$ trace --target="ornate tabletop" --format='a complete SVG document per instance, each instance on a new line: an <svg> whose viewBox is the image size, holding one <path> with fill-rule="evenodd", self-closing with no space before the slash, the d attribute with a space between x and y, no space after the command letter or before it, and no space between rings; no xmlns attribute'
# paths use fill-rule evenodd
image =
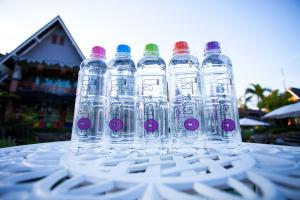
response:
<svg viewBox="0 0 300 200"><path fill-rule="evenodd" d="M77 153L70 151L70 142L55 142L4 148L0 149L0 198L5 199L146 199L252 199L300 199L300 148L294 147L243 143L241 154L222 154L212 151L201 149L192 153L151 155L124 149L118 152L103 153L97 150L87 153Z"/></svg>

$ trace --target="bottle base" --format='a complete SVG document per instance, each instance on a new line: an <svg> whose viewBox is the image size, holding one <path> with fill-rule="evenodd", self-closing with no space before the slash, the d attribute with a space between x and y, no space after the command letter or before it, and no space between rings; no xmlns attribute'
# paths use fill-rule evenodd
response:
<svg viewBox="0 0 300 200"><path fill-rule="evenodd" d="M212 141L214 142L210 141L207 144L207 150L210 151L214 151L220 154L233 155L237 155L243 153L241 146L241 143L237 143L229 141Z"/></svg>
<svg viewBox="0 0 300 200"><path fill-rule="evenodd" d="M77 152L83 152L81 153L88 152L105 152L107 148L103 141L101 139L99 140L86 140L82 139L84 140L75 141L77 142L71 141L71 145L72 151Z"/></svg>

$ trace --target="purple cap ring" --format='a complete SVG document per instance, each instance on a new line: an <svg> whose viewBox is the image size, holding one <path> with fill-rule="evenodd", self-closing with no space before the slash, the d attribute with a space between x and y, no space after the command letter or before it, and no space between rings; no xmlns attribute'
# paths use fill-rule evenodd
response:
<svg viewBox="0 0 300 200"><path fill-rule="evenodd" d="M189 118L184 121L184 126L186 130L193 131L197 130L199 127L199 121L197 119L193 118Z"/></svg>
<svg viewBox="0 0 300 200"><path fill-rule="evenodd" d="M221 128L225 131L232 131L234 130L236 126L235 127L235 122L233 120L229 119L224 119L221 124Z"/></svg>
<svg viewBox="0 0 300 200"><path fill-rule="evenodd" d="M122 129L123 127L123 121L117 118L113 118L115 119L111 119L109 123L109 125L110 129L114 131L118 131Z"/></svg>
<svg viewBox="0 0 300 200"><path fill-rule="evenodd" d="M144 129L149 132L155 132L158 128L158 122L156 120L152 119L149 119L145 121L144 124Z"/></svg>
<svg viewBox="0 0 300 200"><path fill-rule="evenodd" d="M91 124L90 120L88 119L90 118L80 118L77 122L77 127L82 130L86 130L90 128Z"/></svg>

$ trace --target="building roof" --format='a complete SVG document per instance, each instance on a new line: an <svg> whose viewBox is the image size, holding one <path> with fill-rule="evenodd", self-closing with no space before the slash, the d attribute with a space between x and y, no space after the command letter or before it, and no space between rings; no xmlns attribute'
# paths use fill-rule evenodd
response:
<svg viewBox="0 0 300 200"><path fill-rule="evenodd" d="M6 56L0 53L0 63L1 61L1 60Z"/></svg>
<svg viewBox="0 0 300 200"><path fill-rule="evenodd" d="M264 115L266 114L266 112L258 110L251 109L247 108L248 109L240 108L239 109L239 116L240 118L244 118L244 117L253 119L258 120Z"/></svg>
<svg viewBox="0 0 300 200"><path fill-rule="evenodd" d="M300 99L300 89L298 88L291 87L287 89L288 93L289 91L295 99L298 100Z"/></svg>
<svg viewBox="0 0 300 200"><path fill-rule="evenodd" d="M11 52L12 53L7 54L0 59L0 65L5 64L8 60L12 58L17 57L21 58L38 44L40 44L42 40L44 40L49 34L50 33L57 29L57 25L61 27L66 34L72 45L75 49L82 61L85 58L83 54L78 46L70 33L64 23L60 17L61 16L57 16L47 24L22 43L15 49Z"/></svg>

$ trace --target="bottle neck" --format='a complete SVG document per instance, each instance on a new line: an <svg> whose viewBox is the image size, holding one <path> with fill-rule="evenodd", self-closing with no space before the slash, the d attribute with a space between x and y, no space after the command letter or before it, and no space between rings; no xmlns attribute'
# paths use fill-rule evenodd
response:
<svg viewBox="0 0 300 200"><path fill-rule="evenodd" d="M105 57L96 55L92 55L89 57L93 60L105 60Z"/></svg>
<svg viewBox="0 0 300 200"><path fill-rule="evenodd" d="M116 55L117 58L131 58L131 54L129 53L121 52L117 52Z"/></svg>
<svg viewBox="0 0 300 200"><path fill-rule="evenodd" d="M221 50L219 49L213 49L211 50L206 50L204 54L204 56L206 56L214 54L221 54Z"/></svg>
<svg viewBox="0 0 300 200"><path fill-rule="evenodd" d="M143 56L148 57L159 57L159 54L154 52L148 52L143 54L145 55Z"/></svg>
<svg viewBox="0 0 300 200"><path fill-rule="evenodd" d="M189 55L190 53L190 51L188 50L181 50L179 51L174 51L173 53L174 57L176 55Z"/></svg>

